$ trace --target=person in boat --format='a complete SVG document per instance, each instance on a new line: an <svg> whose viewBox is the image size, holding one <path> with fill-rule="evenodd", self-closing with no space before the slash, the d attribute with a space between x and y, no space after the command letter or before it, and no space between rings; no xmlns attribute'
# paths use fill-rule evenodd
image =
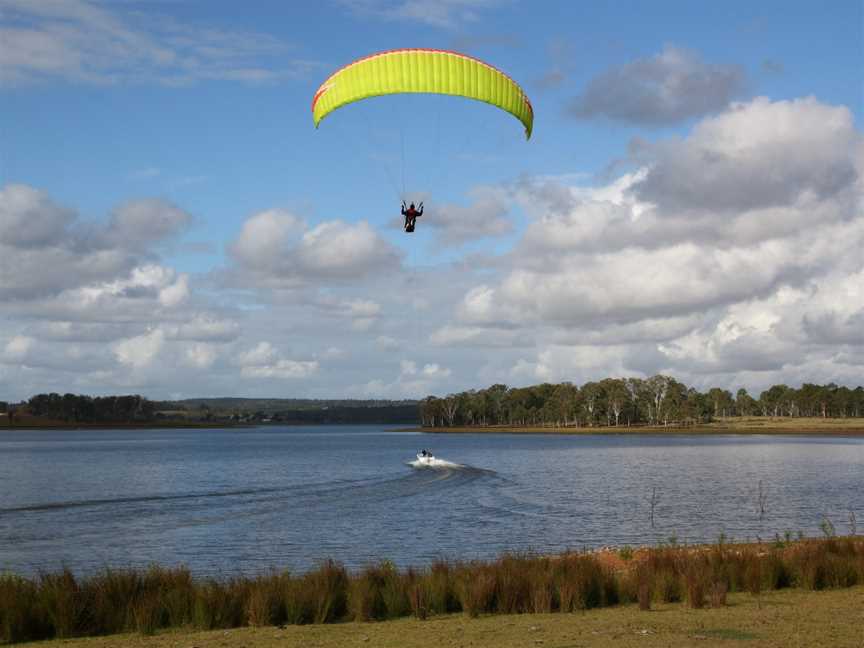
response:
<svg viewBox="0 0 864 648"><path fill-rule="evenodd" d="M420 203L419 208L415 208L415 204L413 202L406 208L404 200L402 203L401 213L405 218L404 230L409 233L414 231L417 218L423 215L423 211L424 207L422 202Z"/></svg>
<svg viewBox="0 0 864 648"><path fill-rule="evenodd" d="M431 452L425 449L422 449L420 453L420 456L425 458L432 457Z"/></svg>

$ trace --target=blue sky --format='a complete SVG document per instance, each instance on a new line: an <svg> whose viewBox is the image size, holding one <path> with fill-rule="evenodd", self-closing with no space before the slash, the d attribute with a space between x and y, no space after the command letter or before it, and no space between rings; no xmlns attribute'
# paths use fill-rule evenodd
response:
<svg viewBox="0 0 864 648"><path fill-rule="evenodd" d="M862 95L862 3L816 3L538 2L483 0L348 0L314 3L169 1L2 1L0 178L7 262L0 265L0 384L13 398L50 388L105 393L134 389L151 395L419 396L499 382L513 384L667 372L702 385L759 387L777 381L852 381L859 375L863 341L852 333L864 314L854 253L799 263L803 211L825 218L824 234L854 241L861 228L859 184ZM407 96L371 99L333 113L316 132L310 116L311 96L330 71L371 52L404 47L455 48L501 68L522 85L536 109L534 136L526 143L516 120L487 106L446 97ZM748 291L729 290L725 282L748 283L767 237L739 234L762 227L787 255ZM411 238L394 225L404 176L405 195L425 198L429 213ZM707 183L702 194L742 195L738 205L683 196L663 172ZM626 284L632 262L658 266L665 292ZM35 214L61 234L26 243L10 228ZM729 150L727 142L772 127L786 127ZM222 334L177 331L203 321L220 323ZM729 167L698 168L706 154L729 156ZM714 258L716 267L692 268L685 259L697 259ZM651 297L643 304L625 303L628 290ZM36 280L33 269L66 265ZM752 168L751 178L733 178L736 168ZM625 205L630 220L609 214ZM691 152L693 165L675 166Z"/></svg>

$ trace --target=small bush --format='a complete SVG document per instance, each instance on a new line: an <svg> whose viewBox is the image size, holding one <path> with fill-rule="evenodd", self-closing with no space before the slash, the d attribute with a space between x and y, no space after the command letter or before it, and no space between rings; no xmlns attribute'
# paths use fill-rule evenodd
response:
<svg viewBox="0 0 864 648"><path fill-rule="evenodd" d="M0 574L0 642L16 643L15 642L47 638L51 636L51 631L37 607L39 600L37 586L33 582L17 576Z"/></svg>
<svg viewBox="0 0 864 648"><path fill-rule="evenodd" d="M687 570L685 577L688 603L691 608L698 609L705 607L706 591L706 570L700 568L700 564L690 564Z"/></svg>
<svg viewBox="0 0 864 648"><path fill-rule="evenodd" d="M315 615L315 605L310 592L306 586L305 579L285 579L282 585L282 605L286 623L296 625L312 623Z"/></svg>
<svg viewBox="0 0 864 648"><path fill-rule="evenodd" d="M491 612L495 601L496 583L495 572L487 565L476 565L471 567L464 568L460 574L457 583L457 595L463 611L470 617L476 617L483 613Z"/></svg>
<svg viewBox="0 0 864 648"><path fill-rule="evenodd" d="M243 624L245 603L247 593L244 582L234 580L224 583L210 578L197 588L195 593L193 623L197 628L206 630L238 627Z"/></svg>
<svg viewBox="0 0 864 648"><path fill-rule="evenodd" d="M555 598L554 574L547 564L544 564L533 571L530 578L530 611L534 613L550 613L554 610Z"/></svg>
<svg viewBox="0 0 864 648"><path fill-rule="evenodd" d="M41 574L38 592L38 605L46 614L46 620L52 629L52 635L58 638L68 638L76 636L83 629L84 621L84 614L86 607L82 590L70 570L64 569L60 574Z"/></svg>
<svg viewBox="0 0 864 648"><path fill-rule="evenodd" d="M434 614L444 614L462 610L455 590L455 582L450 564L442 560L437 560L432 563L428 579L428 610Z"/></svg>
<svg viewBox="0 0 864 648"><path fill-rule="evenodd" d="M157 594L153 593L149 593L138 598L138 599L132 607L136 631L143 635L149 636L154 634L163 624L163 609Z"/></svg>
<svg viewBox="0 0 864 648"><path fill-rule="evenodd" d="M245 606L246 618L250 626L258 626L279 625L285 621L285 615L283 599L283 593L286 583L291 579L287 572L283 574L273 574L255 579L250 584Z"/></svg>
<svg viewBox="0 0 864 648"><path fill-rule="evenodd" d="M411 568L409 568L406 575L406 587L408 595L411 614L419 620L425 620L429 614L429 602L430 596L429 592L430 586L429 578L419 575Z"/></svg>
<svg viewBox="0 0 864 648"><path fill-rule="evenodd" d="M385 576L382 569L378 566L369 566L360 574L351 580L348 602L351 617L357 621L367 621L384 619L386 615L386 609L382 593Z"/></svg>
<svg viewBox="0 0 864 648"><path fill-rule="evenodd" d="M724 607L726 604L726 599L728 587L725 581L716 581L711 584L709 591L709 594L711 607L715 608Z"/></svg>
<svg viewBox="0 0 864 648"><path fill-rule="evenodd" d="M314 608L312 623L327 623L343 618L347 612L348 585L349 581L346 570L341 564L328 559L318 569L306 575L304 582L309 589Z"/></svg>

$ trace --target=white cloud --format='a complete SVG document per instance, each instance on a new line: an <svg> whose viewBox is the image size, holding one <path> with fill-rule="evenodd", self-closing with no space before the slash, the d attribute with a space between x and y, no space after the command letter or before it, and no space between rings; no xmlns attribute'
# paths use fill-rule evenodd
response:
<svg viewBox="0 0 864 648"><path fill-rule="evenodd" d="M187 364L197 369L207 369L211 367L215 361L217 356L217 352L213 345L205 343L195 343L188 345L185 349L184 354Z"/></svg>
<svg viewBox="0 0 864 648"><path fill-rule="evenodd" d="M188 320L178 325L168 328L170 337L180 340L187 340L217 342L229 342L235 340L241 331L238 322L228 319L220 318L204 313L197 313Z"/></svg>
<svg viewBox="0 0 864 648"><path fill-rule="evenodd" d="M246 366L242 368L241 373L244 378L260 378L295 379L306 378L318 371L319 365L318 361L297 361L286 359L280 359L274 363L266 365Z"/></svg>
<svg viewBox="0 0 864 648"><path fill-rule="evenodd" d="M239 236L229 248L236 265L235 281L246 286L265 288L295 288L320 279L355 281L399 266L399 252L391 245L379 237L367 222L348 223L341 221L328 221L310 229L304 221L283 210L270 210L252 216L244 224Z"/></svg>
<svg viewBox="0 0 864 648"><path fill-rule="evenodd" d="M439 28L451 29L464 24L480 20L480 12L485 9L489 9L506 4L501 0L338 0L339 4L345 6L358 15L379 18L390 21L398 21L415 22Z"/></svg>
<svg viewBox="0 0 864 648"><path fill-rule="evenodd" d="M400 347L399 341L392 337L384 335L381 335L376 338L375 343L378 349L385 351L391 351L398 350Z"/></svg>
<svg viewBox="0 0 864 648"><path fill-rule="evenodd" d="M242 366L265 365L271 363L276 360L277 352L273 345L266 341L262 341L255 347L247 351L240 354L237 359L238 363Z"/></svg>
<svg viewBox="0 0 864 648"><path fill-rule="evenodd" d="M55 0L40 2L24 0L1 0L5 26L0 30L0 82L17 83L56 78L90 84L153 83L170 86L178 86L206 80L236 81L246 83L270 82L297 76L314 67L314 63L287 55L288 45L276 38L260 32L227 31L212 27L184 24L166 16L138 11L117 3L109 4L77 0Z"/></svg>
<svg viewBox="0 0 864 648"><path fill-rule="evenodd" d="M488 187L475 188L471 193L472 203L467 207L451 204L444 204L439 206L431 205L424 214L430 216L423 223L435 231L437 243L441 245L458 245L470 241L488 237L502 236L513 231L513 224L509 217L509 209L505 197L501 191Z"/></svg>
<svg viewBox="0 0 864 648"><path fill-rule="evenodd" d="M159 329L155 329L149 333L117 342L112 347L113 352L118 361L135 369L146 368L152 364L164 346L165 340L164 332Z"/></svg>
<svg viewBox="0 0 864 648"><path fill-rule="evenodd" d="M23 360L34 345L35 339L25 336L18 335L13 337L5 346L2 358L4 362L10 362L15 363Z"/></svg>
<svg viewBox="0 0 864 648"><path fill-rule="evenodd" d="M696 53L666 44L662 52L650 58L640 59L608 70L591 80L584 92L570 106L570 113L581 118L602 116L610 119L639 124L668 124L722 110L737 95L742 93L745 83L745 73L741 67L733 65L706 64Z"/></svg>
<svg viewBox="0 0 864 648"><path fill-rule="evenodd" d="M264 379L270 378L283 379L293 379L306 378L317 372L320 364L316 360L303 361L284 358L280 352L268 341L262 341L255 347L238 355L237 362L241 369L241 376L245 378Z"/></svg>
<svg viewBox="0 0 864 648"><path fill-rule="evenodd" d="M452 371L435 363L426 363L420 368L417 361L403 358L399 363L399 374L395 380L389 381L378 379L372 379L362 384L349 387L349 393L356 397L367 398L421 398L441 388L445 381L452 375Z"/></svg>
<svg viewBox="0 0 864 648"><path fill-rule="evenodd" d="M821 375L849 376L862 355L864 303L860 286L864 283L864 211L862 207L862 140L846 108L826 105L811 98L777 102L759 98L698 123L687 138L637 146L640 169L602 187L586 187L563 178L523 179L510 189L531 220L515 250L501 259L499 279L480 282L466 290L454 311L455 321L435 329L430 340L439 347L478 348L482 341L506 348L508 340L533 339L537 355L516 357L508 370L492 359L480 372L491 379L540 380L584 379L666 371L701 384L714 380L730 384L739 379L755 386L790 375L805 376L808 366Z"/></svg>

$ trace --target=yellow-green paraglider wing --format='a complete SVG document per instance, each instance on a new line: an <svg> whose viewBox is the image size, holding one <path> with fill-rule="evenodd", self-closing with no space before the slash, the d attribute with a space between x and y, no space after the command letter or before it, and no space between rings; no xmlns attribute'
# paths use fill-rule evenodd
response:
<svg viewBox="0 0 864 648"><path fill-rule="evenodd" d="M312 104L313 120L316 128L322 119L335 110L347 104L373 96L404 93L429 93L455 95L482 101L507 111L521 121L525 128L526 138L530 138L533 126L533 110L530 102L520 86L503 72L477 59L454 52L424 49L405 49L382 52L357 60L332 74L315 93Z"/></svg>

